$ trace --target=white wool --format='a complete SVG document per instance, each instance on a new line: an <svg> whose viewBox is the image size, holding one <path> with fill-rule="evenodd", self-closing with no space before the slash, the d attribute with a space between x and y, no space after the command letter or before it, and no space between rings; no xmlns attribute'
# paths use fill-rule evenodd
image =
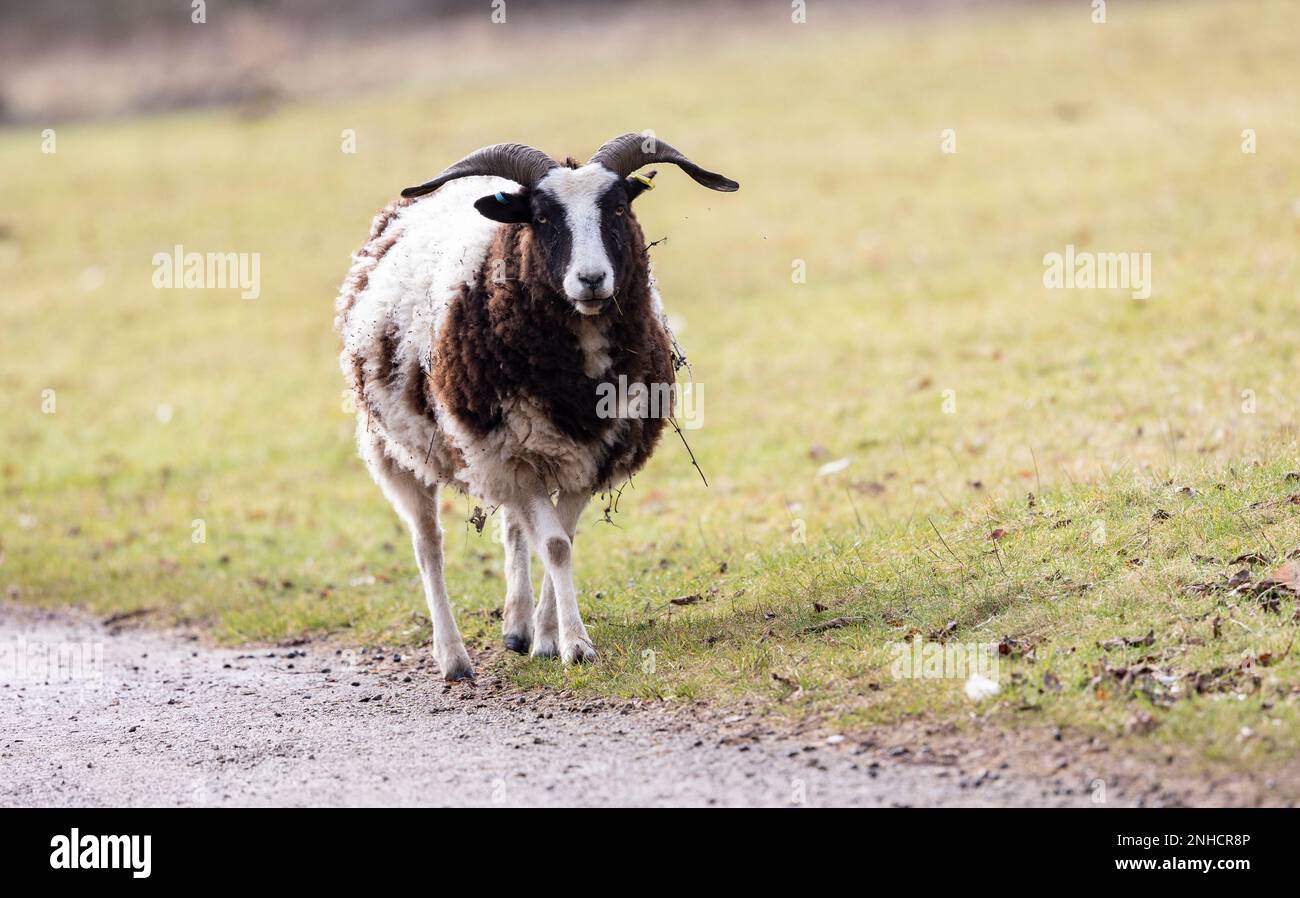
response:
<svg viewBox="0 0 1300 898"><path fill-rule="evenodd" d="M342 325L344 347L339 364L347 377L358 362L365 373L365 402L358 402L360 436L376 436L384 454L427 484L449 483L493 503L501 502L514 491L521 466L542 473L554 488L589 492L603 485L596 482L600 457L562 433L533 401L521 397L504 410L504 425L484 438L466 430L429 395L434 419L412 412L403 390L405 376L389 384L379 375L386 366L385 339L391 331L398 341L392 370L428 374L432 351L454 296L477 279L499 224L481 215L472 204L485 195L517 189L513 181L492 177L467 177L444 184L436 193L402 208L382 236L396 240L377 262L363 254L355 257L353 272L366 271L367 280ZM559 168L542 180L576 221L573 258L585 260L569 265L571 275L583 265L609 264L600 239L596 191L607 188L613 175L599 166L580 169ZM609 341L599 318L575 318L575 334L583 353L585 374L597 378L612 365ZM615 445L625 433L628 423L619 419L603 434L605 446ZM462 465L437 449L445 443L459 451ZM654 308L661 311L660 297L651 284ZM596 228L594 236L583 230L590 225Z"/></svg>
<svg viewBox="0 0 1300 898"><path fill-rule="evenodd" d="M377 374L386 363L384 337L391 327L399 340L393 367L404 372L416 366L427 376L432 345L443 324L452 298L466 284L475 281L498 225L482 216L472 205L479 197L512 187L512 182L500 178L470 177L449 183L432 196L405 207L388 227L398 238L377 263L359 256L354 265L370 266L366 286L357 297L344 326L340 364L347 377L358 360L366 372L366 402L358 402L360 429L378 434L385 454L429 485L465 480L428 450L435 440L435 426L426 417L410 413L400 388L392 389ZM370 420L366 409L373 407L381 421ZM435 408L438 421L451 418Z"/></svg>

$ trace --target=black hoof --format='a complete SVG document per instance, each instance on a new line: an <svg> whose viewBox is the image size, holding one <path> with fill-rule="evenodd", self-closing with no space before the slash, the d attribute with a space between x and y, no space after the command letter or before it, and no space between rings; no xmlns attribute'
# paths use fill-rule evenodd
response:
<svg viewBox="0 0 1300 898"><path fill-rule="evenodd" d="M506 648L510 651L520 654L528 654L531 647L531 640L525 636L511 634L505 636L504 640Z"/></svg>
<svg viewBox="0 0 1300 898"><path fill-rule="evenodd" d="M449 682L470 680L471 681L475 679L475 672L472 666L464 666L447 672L444 676L444 679Z"/></svg>

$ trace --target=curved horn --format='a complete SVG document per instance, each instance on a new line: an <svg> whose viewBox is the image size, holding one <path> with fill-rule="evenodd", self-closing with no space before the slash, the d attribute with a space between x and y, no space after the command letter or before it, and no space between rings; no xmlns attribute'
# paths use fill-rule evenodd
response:
<svg viewBox="0 0 1300 898"><path fill-rule="evenodd" d="M558 164L543 152L522 144L504 143L484 147L471 153L446 169L434 179L418 186L408 187L401 191L401 196L408 198L422 196L435 190L446 182L462 177L483 175L503 177L517 182L525 187L530 187Z"/></svg>
<svg viewBox="0 0 1300 898"><path fill-rule="evenodd" d="M645 165L660 162L678 165L696 182L713 190L731 192L738 190L738 183L719 174L703 169L670 145L655 137L634 133L627 133L608 141L597 150L587 164L599 163L623 178Z"/></svg>

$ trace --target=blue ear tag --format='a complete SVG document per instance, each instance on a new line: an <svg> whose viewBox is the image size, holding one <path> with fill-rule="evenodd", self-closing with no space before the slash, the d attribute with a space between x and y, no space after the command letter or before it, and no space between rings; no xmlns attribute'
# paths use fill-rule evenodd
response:
<svg viewBox="0 0 1300 898"><path fill-rule="evenodd" d="M497 191L494 195L497 202L503 205L509 203L505 197L501 191Z"/></svg>

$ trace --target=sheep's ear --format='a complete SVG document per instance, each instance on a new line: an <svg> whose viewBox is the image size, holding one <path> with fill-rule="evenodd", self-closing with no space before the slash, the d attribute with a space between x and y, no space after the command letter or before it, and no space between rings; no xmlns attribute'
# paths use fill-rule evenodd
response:
<svg viewBox="0 0 1300 898"><path fill-rule="evenodd" d="M484 216L492 220L504 223L526 223L532 220L531 206L527 190L514 193L499 192L481 198L474 203L475 208Z"/></svg>
<svg viewBox="0 0 1300 898"><path fill-rule="evenodd" d="M625 186L628 202L631 202L644 192L654 189L653 179L657 173L655 169L643 175L635 174L628 176L625 180Z"/></svg>

